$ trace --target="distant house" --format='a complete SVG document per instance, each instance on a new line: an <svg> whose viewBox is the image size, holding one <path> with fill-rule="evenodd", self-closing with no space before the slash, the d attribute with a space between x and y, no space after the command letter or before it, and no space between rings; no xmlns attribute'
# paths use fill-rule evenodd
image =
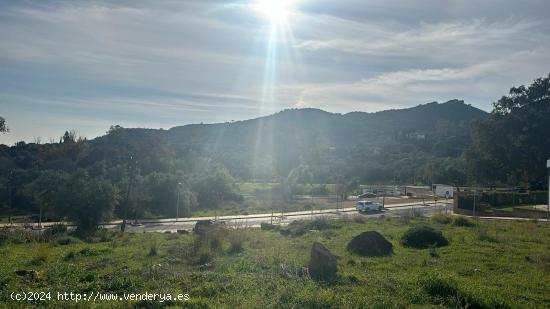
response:
<svg viewBox="0 0 550 309"><path fill-rule="evenodd" d="M453 196L454 191L454 187L450 185L440 184L433 184L432 187L432 191L434 195L434 196L448 198L452 198Z"/></svg>
<svg viewBox="0 0 550 309"><path fill-rule="evenodd" d="M425 134L420 133L416 132L410 132L405 135L405 136L410 139L423 140L426 138Z"/></svg>

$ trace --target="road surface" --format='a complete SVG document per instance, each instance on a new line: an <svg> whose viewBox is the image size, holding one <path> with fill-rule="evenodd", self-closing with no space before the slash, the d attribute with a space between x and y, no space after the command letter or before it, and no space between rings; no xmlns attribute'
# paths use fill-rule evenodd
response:
<svg viewBox="0 0 550 309"><path fill-rule="evenodd" d="M413 211L424 216L429 216L437 212L452 212L452 203L442 201L437 203L433 202L427 202L424 204L421 202L387 205L383 211L377 212L359 214L355 208L332 209L308 211L287 212L285 213L241 215L209 217L174 218L150 220L138 220L138 224L130 224L134 221L129 220L129 224L127 224L126 231L131 232L176 232L179 230L192 230L198 220L212 220L225 222L228 227L258 227L263 223L267 223L280 224L284 225L297 220L309 220L317 218L337 219L352 216L361 216L373 218L382 216L391 217L402 216ZM123 220L117 220L102 224L103 228L112 229L119 229ZM15 224L0 224L0 227L36 227L37 223L17 223ZM46 222L42 224L45 227L57 224L69 224L66 222Z"/></svg>
<svg viewBox="0 0 550 309"><path fill-rule="evenodd" d="M297 220L309 220L317 218L338 219L353 216L361 216L369 218L374 218L382 216L391 217L402 216L413 211L424 216L430 216L437 212L452 212L452 204L443 202L439 203L430 202L425 205L421 203L410 203L395 205L389 205L382 212L363 213L359 214L354 208L336 209L331 209L319 211L304 211L283 213L265 214L260 214L241 216L202 217L196 218L168 219L153 221L143 221L138 225L127 225L127 232L175 232L179 230L192 230L198 220L215 220L225 222L226 226L237 228L240 227L258 227L263 223L267 223L280 224L284 225ZM119 224L105 225L106 228L115 229L120 228Z"/></svg>

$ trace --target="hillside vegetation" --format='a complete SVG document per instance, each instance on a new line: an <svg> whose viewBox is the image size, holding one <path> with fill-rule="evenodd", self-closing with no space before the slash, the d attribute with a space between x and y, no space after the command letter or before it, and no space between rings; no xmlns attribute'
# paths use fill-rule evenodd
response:
<svg viewBox="0 0 550 309"><path fill-rule="evenodd" d="M330 191L325 184L333 184L333 192L344 197L357 191L360 183L411 184L429 185L433 183L522 186L544 191L546 184L545 160L550 156L550 77L536 79L532 85L512 88L509 94L494 103L494 110L489 114L457 100L441 103L434 102L406 109L367 113L334 114L315 109L295 109L256 119L216 124L194 124L167 130L133 129L112 126L106 135L90 140L79 138L75 132L66 132L58 143L38 144L21 142L11 147L0 145L0 188L0 214L6 217L19 214L42 213L49 219L68 219L84 227L112 218L171 217L211 212L227 205L236 209L267 209L272 205L245 205L237 182L278 183L268 194L285 203L292 203L293 196L309 188L308 194L325 194Z"/></svg>
<svg viewBox="0 0 550 309"><path fill-rule="evenodd" d="M480 221L475 227L456 226L436 216L436 219L351 219L340 221L321 221L317 224L309 224L304 233L284 235L277 230L241 229L225 231L212 230L200 235L186 234L126 234L103 232L88 239L89 243L68 240L62 233L42 241L10 236L1 243L0 278L2 291L41 291L87 293L142 293L146 292L188 293L191 299L185 303L188 308L349 308L541 308L550 306L550 225L533 222ZM328 282L312 280L303 268L308 265L313 241L319 242L337 256L337 277ZM353 237L370 230L375 230L393 244L393 254L377 257L363 257L347 250L346 246ZM447 246L439 248L417 249L401 246L400 240L410 226L427 225L441 232L449 241ZM93 302L97 308L124 308L134 305L144 308L157 308L181 305L175 302ZM68 302L14 302L4 293L0 293L2 308L26 307L39 305L52 308L76 304Z"/></svg>

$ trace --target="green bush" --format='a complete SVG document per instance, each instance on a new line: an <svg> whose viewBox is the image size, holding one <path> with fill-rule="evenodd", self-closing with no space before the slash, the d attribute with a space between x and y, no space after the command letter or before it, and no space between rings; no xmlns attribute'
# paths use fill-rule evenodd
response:
<svg viewBox="0 0 550 309"><path fill-rule="evenodd" d="M154 257L158 255L158 248L156 240L151 243L150 249L148 255L150 257Z"/></svg>
<svg viewBox="0 0 550 309"><path fill-rule="evenodd" d="M246 239L246 235L244 231L242 230L233 230L235 231L231 231L228 235L228 239L230 244L229 249L229 253L237 253L243 251L244 248L243 245Z"/></svg>
<svg viewBox="0 0 550 309"><path fill-rule="evenodd" d="M442 224L449 224L453 222L453 218L449 215L441 213L433 216L432 215L432 220L435 222Z"/></svg>
<svg viewBox="0 0 550 309"><path fill-rule="evenodd" d="M463 227L471 227L475 226L475 223L474 223L469 219L465 217L459 216L457 217L455 217L453 221L453 225Z"/></svg>
<svg viewBox="0 0 550 309"><path fill-rule="evenodd" d="M30 242L37 240L37 239L36 235L34 235L26 231L18 230L0 230L0 245L15 244L20 244Z"/></svg>
<svg viewBox="0 0 550 309"><path fill-rule="evenodd" d="M476 229L476 235L477 239L481 241L494 242L498 242L498 240L497 238L490 235L486 226L480 226L480 227Z"/></svg>
<svg viewBox="0 0 550 309"><path fill-rule="evenodd" d="M301 236L305 234L311 230L324 230L329 229L333 227L326 219L320 218L308 221L300 220L291 222L287 227L279 229L282 235L296 237Z"/></svg>
<svg viewBox="0 0 550 309"><path fill-rule="evenodd" d="M448 240L443 236L442 232L433 228L429 226L424 225L420 225L411 228L407 230L401 239L401 244L407 247L420 248L439 247L448 245Z"/></svg>
<svg viewBox="0 0 550 309"><path fill-rule="evenodd" d="M265 223L263 221L260 225L262 230L279 230L279 226L278 225L274 225L269 223Z"/></svg>
<svg viewBox="0 0 550 309"><path fill-rule="evenodd" d="M63 236L55 239L55 243L59 245L66 245L82 243L83 242L79 239L75 237L71 236Z"/></svg>
<svg viewBox="0 0 550 309"><path fill-rule="evenodd" d="M42 240L46 241L50 241L56 237L56 236L63 235L67 233L67 226L63 224L55 224L50 227L45 229L41 235Z"/></svg>

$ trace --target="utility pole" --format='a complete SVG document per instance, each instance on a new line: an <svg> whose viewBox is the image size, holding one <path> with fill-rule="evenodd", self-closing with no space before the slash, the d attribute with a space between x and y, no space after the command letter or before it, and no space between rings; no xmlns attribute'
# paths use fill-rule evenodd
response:
<svg viewBox="0 0 550 309"><path fill-rule="evenodd" d="M339 201L340 187L340 177L339 175L335 178L337 178L335 192L336 190L336 204L337 214L339 211Z"/></svg>
<svg viewBox="0 0 550 309"><path fill-rule="evenodd" d="M177 194L176 209L176 222L178 221L179 215L179 209L180 193L180 186L183 184L180 182L178 182L176 189L177 190Z"/></svg>
<svg viewBox="0 0 550 309"><path fill-rule="evenodd" d="M547 168L549 169L548 190L548 195L547 212L547 222L549 222L550 220L550 159L548 160L547 161Z"/></svg>
<svg viewBox="0 0 550 309"><path fill-rule="evenodd" d="M474 220L476 216L475 212L476 208L476 188L474 188L474 192L473 207L473 214Z"/></svg>
<svg viewBox="0 0 550 309"><path fill-rule="evenodd" d="M14 180L14 172L15 171L11 170L8 177L8 190L9 204L9 208L10 210L13 209L13 183L12 183Z"/></svg>
<svg viewBox="0 0 550 309"><path fill-rule="evenodd" d="M38 228L41 229L42 229L42 211L43 207L42 202L40 202L39 213L39 221Z"/></svg>
<svg viewBox="0 0 550 309"><path fill-rule="evenodd" d="M134 165L135 165L134 159L132 154L129 158L130 161L128 185L127 188L125 200L125 206L123 216L123 221L121 227L121 232L125 232L127 221L130 193L132 185L135 175L135 169Z"/></svg>

